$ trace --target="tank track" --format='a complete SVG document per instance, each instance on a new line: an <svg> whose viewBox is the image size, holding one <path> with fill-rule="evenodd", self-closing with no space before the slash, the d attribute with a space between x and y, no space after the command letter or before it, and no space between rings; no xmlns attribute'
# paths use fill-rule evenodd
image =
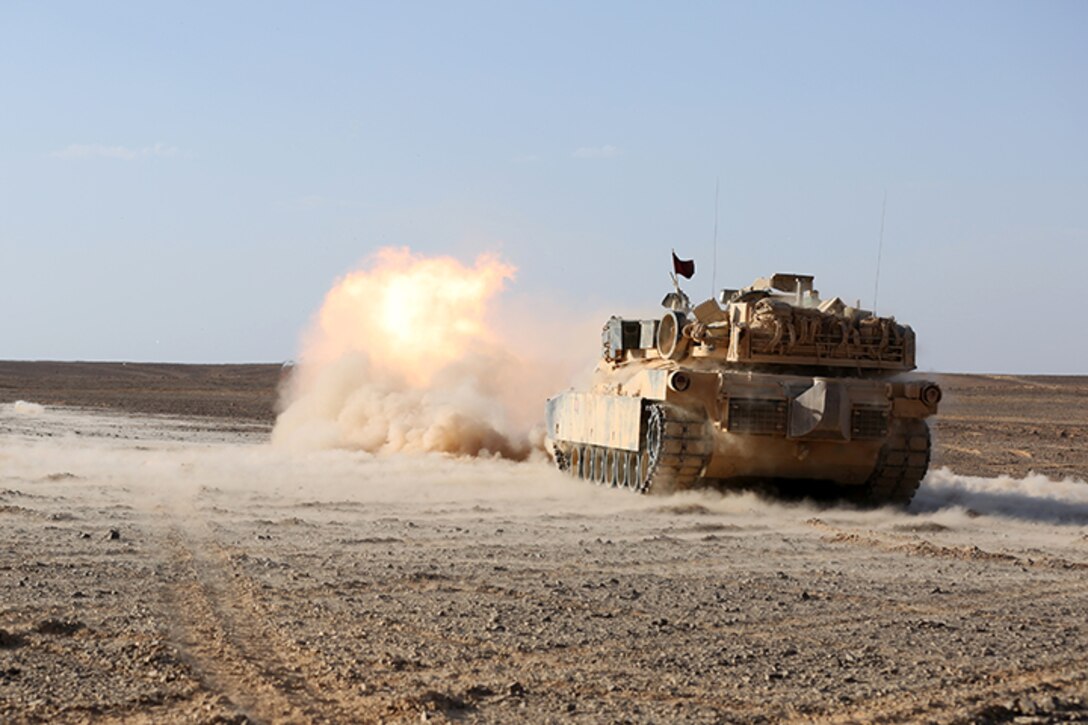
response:
<svg viewBox="0 0 1088 725"><path fill-rule="evenodd" d="M869 507L888 505L906 506L912 499L928 469L931 456L931 438L927 423L920 419L900 419L893 422L889 437L882 448L873 472L863 486L843 489L843 498L858 505Z"/></svg>
<svg viewBox="0 0 1088 725"><path fill-rule="evenodd" d="M643 432L637 452L558 440L555 447L555 462L559 469L575 477L602 485L629 489L639 493L666 493L692 487L702 475L712 452L713 442L706 429L706 419L663 403L648 403L644 409Z"/></svg>

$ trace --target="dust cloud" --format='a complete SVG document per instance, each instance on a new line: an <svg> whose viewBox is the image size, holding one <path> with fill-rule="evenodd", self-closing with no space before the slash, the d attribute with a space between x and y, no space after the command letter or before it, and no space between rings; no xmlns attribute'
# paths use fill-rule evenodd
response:
<svg viewBox="0 0 1088 725"><path fill-rule="evenodd" d="M1054 480L1040 474L1033 473L1021 479L1004 476L989 478L959 475L945 467L930 471L911 504L910 510L918 514L953 508L961 509L973 515L986 515L1057 524L1088 525L1088 483L1075 479Z"/></svg>
<svg viewBox="0 0 1088 725"><path fill-rule="evenodd" d="M206 419L182 419L47 407L34 417L15 412L12 406L0 406L0 504L10 488L28 492L45 483L66 482L74 498L100 490L123 489L130 503L148 509L163 505L182 510L209 491L219 491L243 508L255 502L287 509L314 501L361 505L378 513L391 508L424 509L433 505L465 511L481 505L513 513L614 511L627 505L610 490L591 487L562 474L546 461L517 462L497 457L473 458L423 451L410 455L384 455L342 448L306 450L267 445L267 435L238 429L237 423Z"/></svg>
<svg viewBox="0 0 1088 725"><path fill-rule="evenodd" d="M494 255L481 255L471 267L449 257L425 257L402 247L379 250L358 270L339 280L330 290L303 341L298 367L282 390L281 410L271 437L275 446L301 450L344 449L375 453L430 452L521 460L543 455L542 401L567 385L573 373L588 361L577 362L550 341L525 331L555 327L539 304L532 317L501 315L495 303L517 271Z"/></svg>
<svg viewBox="0 0 1088 725"><path fill-rule="evenodd" d="M286 507L316 500L417 509L433 505L470 511L474 505L533 517L557 515L610 515L623 512L680 517L711 516L741 524L800 530L814 516L866 527L932 522L956 529L995 528L995 520L1033 527L1060 525L1067 530L1088 527L1088 484L1075 479L1053 480L1035 473L1022 479L968 477L943 468L931 471L908 509L856 510L824 503L772 501L748 492L688 491L665 496L637 496L625 491L594 486L559 473L546 461L515 462L498 457L472 458L422 451L414 455L382 455L342 447L308 450L268 445L265 430L240 430L235 422L130 415L36 406L34 416L19 412L14 404L0 407L0 460L3 464L0 486L71 479L76 490L97 486L120 487L148 501L178 500L211 488L238 496L240 505L247 500L276 501Z"/></svg>

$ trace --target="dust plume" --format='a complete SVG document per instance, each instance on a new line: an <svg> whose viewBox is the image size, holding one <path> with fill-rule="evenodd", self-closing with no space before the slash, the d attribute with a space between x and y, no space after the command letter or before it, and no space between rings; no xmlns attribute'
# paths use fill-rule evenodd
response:
<svg viewBox="0 0 1088 725"><path fill-rule="evenodd" d="M526 342L525 331L536 327L536 319L500 320L495 303L517 270L493 254L480 255L471 266L449 257L427 257L403 248L383 248L358 269L335 283L303 340L298 368L282 392L281 411L273 431L273 444L305 450L337 448L373 452L433 452L523 460L542 450L543 433L538 426L545 398L565 386L574 366L545 353L544 345Z"/></svg>
<svg viewBox="0 0 1088 725"><path fill-rule="evenodd" d="M11 406L13 411L18 414L27 415L41 415L44 411L44 406L39 404L22 400L16 400Z"/></svg>
<svg viewBox="0 0 1088 725"><path fill-rule="evenodd" d="M1088 483L1074 479L1053 480L1041 474L1032 473L1021 479L1004 476L988 478L957 474L945 467L930 471L911 504L910 510L918 514L953 508L965 509L975 515L981 514L1056 524L1088 525Z"/></svg>

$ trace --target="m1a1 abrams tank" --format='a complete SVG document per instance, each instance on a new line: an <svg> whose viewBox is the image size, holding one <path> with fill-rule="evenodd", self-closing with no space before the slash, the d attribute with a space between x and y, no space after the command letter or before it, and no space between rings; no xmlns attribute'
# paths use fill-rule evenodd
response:
<svg viewBox="0 0 1088 725"><path fill-rule="evenodd" d="M926 418L936 413L942 392L935 383L902 376L915 367L915 335L911 328L832 298L821 301L810 275L778 274L740 290L724 290L720 297L692 306L679 288L664 299L668 310L661 320L609 319L603 331L603 353L590 390L565 392L547 401L547 433L557 466L579 478L641 492L667 492L699 486L738 487L755 486L798 495L832 496L862 505L908 504L928 469L931 445Z"/></svg>

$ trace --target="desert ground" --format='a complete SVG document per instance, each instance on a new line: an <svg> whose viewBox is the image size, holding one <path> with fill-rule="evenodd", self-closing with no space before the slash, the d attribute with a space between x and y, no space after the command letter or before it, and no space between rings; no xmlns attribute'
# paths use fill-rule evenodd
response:
<svg viewBox="0 0 1088 725"><path fill-rule="evenodd" d="M908 510L864 510L706 491L645 498L564 478L542 461L375 455L346 451L288 452L269 444L280 367L0 362L0 680L0 722L268 723L453 721L476 722L938 722L1088 723L1088 378L938 375L945 391L931 472Z"/></svg>

